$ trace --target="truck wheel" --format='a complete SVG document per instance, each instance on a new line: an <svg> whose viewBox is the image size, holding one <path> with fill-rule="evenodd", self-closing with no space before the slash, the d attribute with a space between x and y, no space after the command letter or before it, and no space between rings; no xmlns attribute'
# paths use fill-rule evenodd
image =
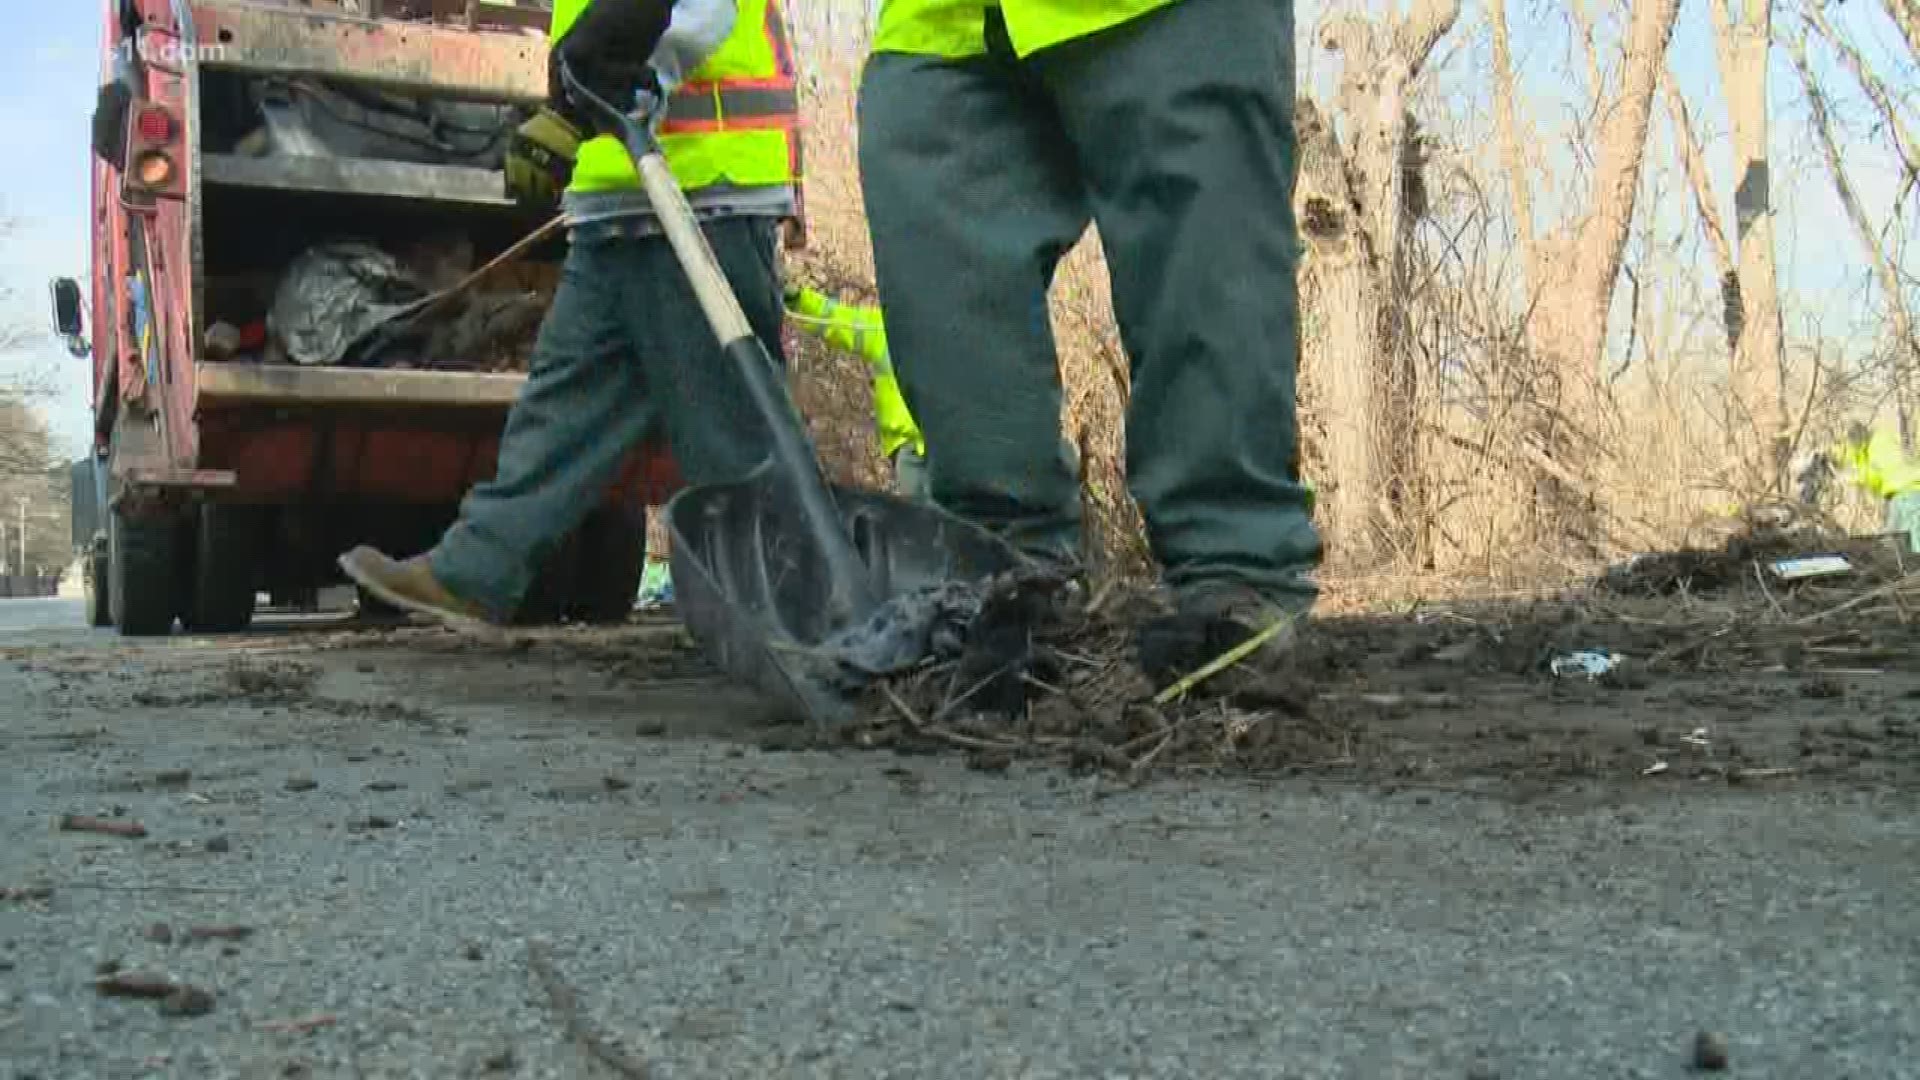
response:
<svg viewBox="0 0 1920 1080"><path fill-rule="evenodd" d="M111 590L109 580L110 564L105 544L97 543L94 550L89 554L86 575L88 618L90 625L97 628L112 626L114 621L110 600Z"/></svg>
<svg viewBox="0 0 1920 1080"><path fill-rule="evenodd" d="M623 625L631 617L645 565L646 529L645 511L601 506L591 512L579 530L575 582L569 616L578 621L599 624Z"/></svg>
<svg viewBox="0 0 1920 1080"><path fill-rule="evenodd" d="M192 555L189 594L181 620L188 631L195 633L235 633L249 628L257 606L255 573L259 560L259 517L252 508L202 503L190 530Z"/></svg>
<svg viewBox="0 0 1920 1080"><path fill-rule="evenodd" d="M177 581L177 530L171 517L130 519L116 509L109 516L107 595L113 624L123 636L164 636L171 632L176 611Z"/></svg>
<svg viewBox="0 0 1920 1080"><path fill-rule="evenodd" d="M579 556L582 529L571 534L552 552L523 597L512 621L514 625L523 626L557 625L564 619L576 590L580 568Z"/></svg>

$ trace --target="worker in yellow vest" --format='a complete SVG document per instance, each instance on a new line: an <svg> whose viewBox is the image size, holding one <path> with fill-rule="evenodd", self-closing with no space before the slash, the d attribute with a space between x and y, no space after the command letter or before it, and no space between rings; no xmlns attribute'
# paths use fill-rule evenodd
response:
<svg viewBox="0 0 1920 1080"><path fill-rule="evenodd" d="M1265 629L1261 658L1285 649L1317 593L1307 576L1323 554L1299 468L1296 405L1299 243L1291 205L1297 174L1293 0L882 0L861 90L859 157L880 293L902 390L936 452L928 459L932 499L945 509L1000 532L1035 555L1070 557L1079 549L1078 485L1058 438L1062 393L1047 311L1047 291L1060 258L1097 222L1131 374L1127 474L1173 602L1137 634L1140 661L1157 679L1193 669Z"/></svg>
<svg viewBox="0 0 1920 1080"><path fill-rule="evenodd" d="M890 357L880 308L843 303L819 291L789 283L783 294L789 319L798 327L834 346L857 355L868 365L881 452L895 468L895 489L906 498L922 501L927 497L925 481L926 440L902 398Z"/></svg>
<svg viewBox="0 0 1920 1080"><path fill-rule="evenodd" d="M1920 553L1920 464L1896 427L1884 426L1875 428L1855 421L1849 425L1830 453L1848 480L1863 489L1885 505L1884 533L1906 536L1910 552Z"/></svg>
<svg viewBox="0 0 1920 1080"><path fill-rule="evenodd" d="M905 498L925 502L925 442L900 393L891 365L881 311L876 307L841 302L820 291L791 283L783 287L787 318L804 332L861 358L868 366L881 451L895 469L895 490ZM673 603L671 571L664 559L650 558L636 601L637 608L654 608Z"/></svg>
<svg viewBox="0 0 1920 1080"><path fill-rule="evenodd" d="M471 490L456 522L430 552L401 562L363 546L340 558L347 574L381 601L458 624L507 620L518 607L544 557L588 515L631 448L662 424L687 483L701 485L742 479L769 456L772 441L736 367L721 354L620 140L597 134L557 85L546 107L514 133L506 169L509 188L530 205L558 199L570 226L570 249L562 279L535 346L528 378L508 417L494 477ZM554 0L550 32L550 69L561 58L583 83L608 102L665 103L650 114L659 142L750 322L771 356L782 362L782 297L775 263L781 226L799 214L800 158L793 56L778 0ZM627 522L632 535L601 537L593 546L605 550L644 543L642 523ZM620 599L631 605L631 582Z"/></svg>

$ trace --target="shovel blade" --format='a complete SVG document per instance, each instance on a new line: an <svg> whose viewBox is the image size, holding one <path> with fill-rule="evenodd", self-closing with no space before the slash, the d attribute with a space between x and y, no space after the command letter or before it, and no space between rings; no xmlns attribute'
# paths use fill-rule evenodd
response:
<svg viewBox="0 0 1920 1080"><path fill-rule="evenodd" d="M666 506L676 607L691 634L720 668L765 694L789 718L831 728L854 718L856 702L839 685L836 661L814 648L843 628L828 615L829 570L795 496L782 485L779 472L765 467L742 482L685 488ZM880 493L830 484L834 502L877 596L883 599L952 581L971 581L1018 567L1022 556L997 537L936 508Z"/></svg>

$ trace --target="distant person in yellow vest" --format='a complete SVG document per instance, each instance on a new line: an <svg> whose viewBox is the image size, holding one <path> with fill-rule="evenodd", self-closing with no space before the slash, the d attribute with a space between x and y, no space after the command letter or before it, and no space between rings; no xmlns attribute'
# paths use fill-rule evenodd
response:
<svg viewBox="0 0 1920 1080"><path fill-rule="evenodd" d="M1079 486L1058 438L1063 395L1046 299L1060 259L1097 223L1131 376L1126 432L1128 480L1173 600L1171 611L1142 625L1136 642L1143 667L1162 680L1193 669L1278 622L1264 658L1286 648L1317 592L1308 575L1323 553L1300 472L1296 406L1299 240L1291 207L1298 169L1294 2L1277 0L880 0L873 49L861 81L859 157L879 287L903 394L927 432L931 494L940 507L999 532L1035 556L1070 558L1080 549Z"/></svg>
<svg viewBox="0 0 1920 1080"><path fill-rule="evenodd" d="M550 59L551 99L513 138L506 169L510 190L528 205L559 203L569 219L571 245L562 279L535 346L527 381L509 415L494 477L471 490L456 522L429 553L400 562L366 546L341 556L342 569L381 601L456 623L510 619L547 553L585 518L633 445L662 424L686 482L701 485L742 479L770 455L771 439L736 368L722 355L619 140L594 130L559 88L558 65ZM549 50L606 101L638 103L644 94L666 104L654 117L661 146L747 316L770 356L784 360L777 246L782 224L799 216L800 152L793 56L777 0L554 0Z"/></svg>
<svg viewBox="0 0 1920 1080"><path fill-rule="evenodd" d="M1871 428L1866 424L1855 422L1850 424L1832 452L1847 479L1885 503L1884 533L1906 535L1910 551L1920 554L1920 465L1896 427Z"/></svg>
<svg viewBox="0 0 1920 1080"><path fill-rule="evenodd" d="M895 489L904 497L923 502L927 497L924 437L902 397L891 362L882 315L878 307L843 303L817 290L789 284L784 293L788 316L798 327L829 344L860 357L869 368L881 452L895 468Z"/></svg>
<svg viewBox="0 0 1920 1080"><path fill-rule="evenodd" d="M900 393L892 368L879 308L842 302L816 290L789 283L783 288L787 317L799 328L830 345L860 357L869 367L880 448L895 470L895 489L902 497L926 502L925 465L926 444ZM664 561L652 560L647 567L636 602L644 610L673 603L671 571Z"/></svg>

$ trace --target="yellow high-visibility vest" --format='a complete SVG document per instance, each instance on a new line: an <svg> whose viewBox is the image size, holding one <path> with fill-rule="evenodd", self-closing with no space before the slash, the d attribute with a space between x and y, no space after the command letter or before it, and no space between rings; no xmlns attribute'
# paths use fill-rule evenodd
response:
<svg viewBox="0 0 1920 1080"><path fill-rule="evenodd" d="M988 9L1000 7L1014 51L1023 58L1039 50L1118 26L1179 0L883 0L873 44L875 52L896 52L959 59L985 54L984 20Z"/></svg>
<svg viewBox="0 0 1920 1080"><path fill-rule="evenodd" d="M721 182L740 187L796 186L802 174L799 111L792 49L778 0L739 0L737 18L726 41L668 97L666 118L658 133L662 151L681 188L689 193ZM638 188L641 184L631 158L617 137L599 136L585 141L578 149L568 190L585 193ZM549 41L558 43L592 2L615 3L627 0L555 0Z"/></svg>
<svg viewBox="0 0 1920 1080"><path fill-rule="evenodd" d="M876 418L883 455L890 458L902 447L911 444L919 455L925 456L925 439L906 405L891 364L881 310L876 307L845 304L812 289L789 287L786 294L787 308L798 326L833 345L851 352L865 360L870 370Z"/></svg>
<svg viewBox="0 0 1920 1080"><path fill-rule="evenodd" d="M1880 499L1888 499L1920 488L1920 464L1907 454L1897 431L1887 427L1873 429L1870 439L1863 443L1849 443L1843 439L1835 449L1835 458L1846 468L1849 479Z"/></svg>

